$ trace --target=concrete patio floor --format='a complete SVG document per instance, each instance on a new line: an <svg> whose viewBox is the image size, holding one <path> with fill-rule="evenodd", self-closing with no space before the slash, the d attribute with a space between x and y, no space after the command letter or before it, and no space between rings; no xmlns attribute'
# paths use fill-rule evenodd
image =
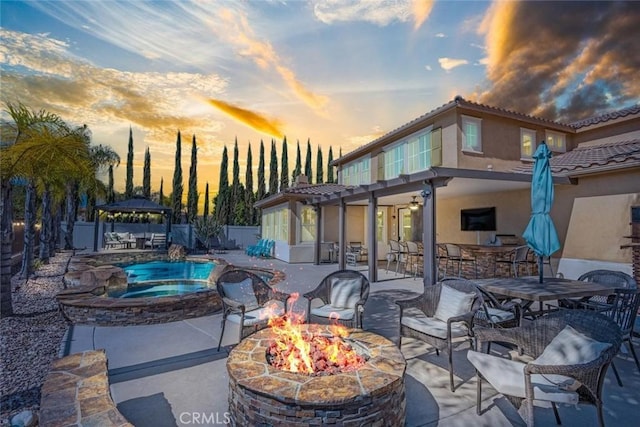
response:
<svg viewBox="0 0 640 427"><path fill-rule="evenodd" d="M107 353L112 396L122 414L136 426L145 427L223 425L226 419L228 388L226 362L229 346L216 351L221 327L221 314L157 325L120 327L73 326L63 341L63 353L68 354L87 350L104 348ZM467 345L461 346L454 354L456 392L449 391L446 355L437 356L432 348L415 340L403 339L402 352L407 360L405 380L406 394L406 427L425 426L521 426L525 424L511 404L483 383L483 415L476 415L476 379L474 370L466 358ZM371 284L370 296L365 308L364 329L383 335L394 342L398 341L398 312L394 301L416 295L422 291L422 280L380 270L378 282ZM614 360L625 385L619 388L611 369L607 373L604 388L604 410L606 426L612 427L640 425L640 375L630 355L624 353ZM288 264L277 260L250 258L237 250L219 256L238 266L257 266L277 269L286 273L286 279L275 287L282 291L304 293L315 288L322 278L337 268L337 264L314 265ZM563 426L597 426L596 410L591 406L559 406ZM546 426L556 425L551 408L536 408L536 425ZM238 332L228 326L223 345L233 344ZM294 307L295 312L306 308L300 300ZM360 268L366 275L366 266ZM635 339L636 352L640 352Z"/></svg>

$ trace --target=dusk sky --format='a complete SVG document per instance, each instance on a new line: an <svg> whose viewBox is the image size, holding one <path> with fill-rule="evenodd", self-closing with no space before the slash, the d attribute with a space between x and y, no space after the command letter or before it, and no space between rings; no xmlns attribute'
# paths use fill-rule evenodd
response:
<svg viewBox="0 0 640 427"><path fill-rule="evenodd" d="M78 1L30 2L0 1L0 89L2 101L21 102L34 109L47 109L73 124L87 124L93 133L93 142L112 146L124 161L116 171L116 189L124 190L129 127L133 129L135 153L134 184L141 185L145 148L151 151L152 191L157 191L162 176L166 195L171 191L177 130L182 132L183 176L187 185L192 135L196 135L198 146L198 183L202 192L207 181L216 192L222 148L227 145L230 155L237 136L243 180L247 147L251 142L255 178L260 140L264 141L268 166L271 138L276 140L279 160L283 135L288 139L290 174L295 164L296 141L300 141L304 160L307 139L311 140L314 170L317 145L322 147L325 163L330 145L336 158L341 147L344 154L461 95L465 99L547 118L572 121L637 104L640 99L640 2L489 2L404 0L246 1Z"/></svg>

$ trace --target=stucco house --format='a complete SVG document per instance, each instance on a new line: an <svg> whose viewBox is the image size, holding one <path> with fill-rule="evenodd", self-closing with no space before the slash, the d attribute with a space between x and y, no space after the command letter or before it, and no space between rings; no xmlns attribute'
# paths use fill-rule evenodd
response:
<svg viewBox="0 0 640 427"><path fill-rule="evenodd" d="M453 242L463 244L481 244L497 235L521 236L529 220L532 155L540 141L545 141L554 154L551 161L555 187L555 200L551 213L563 246L552 259L556 271L573 278L592 268L610 268L631 272L631 250L619 248L628 241L631 206L640 205L640 105L600 116L571 123L561 123L469 101L459 97L334 160L339 183L308 185L303 178L277 194L255 203L262 211L262 237L276 240L275 257L289 263L326 261L336 254L341 267L345 267L345 250L350 242L361 242L368 250L369 278L377 281L377 261L384 260L389 249L389 240L415 240L424 242L424 278L427 283L435 280L435 242ZM462 231L461 210L495 207L495 231Z"/></svg>

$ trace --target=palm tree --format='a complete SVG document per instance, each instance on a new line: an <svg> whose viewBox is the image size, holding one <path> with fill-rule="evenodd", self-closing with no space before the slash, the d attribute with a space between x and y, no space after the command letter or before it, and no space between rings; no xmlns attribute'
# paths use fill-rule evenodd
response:
<svg viewBox="0 0 640 427"><path fill-rule="evenodd" d="M13 187L12 180L18 176L15 166L10 161L7 151L25 141L25 133L29 128L38 124L44 124L59 125L64 123L57 115L44 111L46 110L33 111L21 103L16 104L6 103L6 111L14 122L3 122L2 140L0 146L0 163L0 178L2 205L0 212L0 219L1 249L0 262L3 267L10 266L11 250L13 239L13 215L12 192ZM2 268L0 275L0 316L9 316L13 315L11 295L11 268Z"/></svg>

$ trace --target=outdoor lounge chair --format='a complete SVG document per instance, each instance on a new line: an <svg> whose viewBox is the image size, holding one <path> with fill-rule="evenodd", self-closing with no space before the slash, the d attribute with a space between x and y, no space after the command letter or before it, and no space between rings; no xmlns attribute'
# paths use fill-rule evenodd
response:
<svg viewBox="0 0 640 427"><path fill-rule="evenodd" d="M477 370L477 414L481 414L481 393L483 380L489 382L495 390L504 395L519 411L529 427L534 427L534 400L551 402L556 420L560 424L556 402L569 404L586 403L596 406L599 425L604 426L602 407L602 389L607 368L618 351L622 340L622 334L617 324L605 316L590 310L560 310L538 318L524 326L513 328L486 328L478 327L474 329L476 351L469 351L467 357ZM483 344L489 342L510 343L521 351L520 361L481 352Z"/></svg>
<svg viewBox="0 0 640 427"><path fill-rule="evenodd" d="M446 279L431 286L426 286L423 294L411 299L396 301L400 309L400 326L398 347L402 342L402 337L414 338L425 342L434 347L438 356L440 350L445 350L448 354L448 363L451 391L455 391L453 376L453 357L454 339L458 343L463 338L467 341L471 341L474 318L483 303L482 295L473 282L463 279Z"/></svg>
<svg viewBox="0 0 640 427"><path fill-rule="evenodd" d="M164 234L152 233L150 239L148 239L145 243L145 247L149 247L152 249L156 248L163 249L166 247L166 234Z"/></svg>
<svg viewBox="0 0 640 427"><path fill-rule="evenodd" d="M340 270L327 275L314 290L305 294L304 297L308 300L307 311L307 322L324 324L339 323L349 327L362 328L364 305L368 299L370 286L368 279L359 272L354 270ZM312 308L312 302L317 299L322 300L322 305Z"/></svg>
<svg viewBox="0 0 640 427"><path fill-rule="evenodd" d="M123 247L123 243L119 240L117 233L113 232L107 232L105 233L104 234L104 243L105 249L110 249L121 248Z"/></svg>
<svg viewBox="0 0 640 427"><path fill-rule="evenodd" d="M275 290L265 283L262 278L251 272L240 269L233 269L222 274L216 281L216 289L222 300L223 309L222 328L218 345L219 351L222 341L227 320L239 326L239 341L252 333L267 327L270 315L284 315L289 309L289 300L291 295Z"/></svg>

